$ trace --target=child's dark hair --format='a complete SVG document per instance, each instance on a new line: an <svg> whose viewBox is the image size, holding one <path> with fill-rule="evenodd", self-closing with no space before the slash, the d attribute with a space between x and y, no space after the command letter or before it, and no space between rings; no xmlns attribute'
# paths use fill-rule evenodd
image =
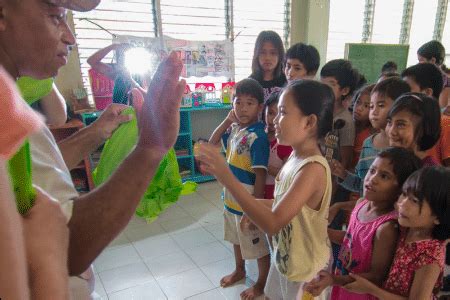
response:
<svg viewBox="0 0 450 300"><path fill-rule="evenodd" d="M396 63L392 61L387 61L382 67L381 72L382 74L387 73L393 73L397 72L398 67Z"/></svg>
<svg viewBox="0 0 450 300"><path fill-rule="evenodd" d="M288 84L282 93L291 93L295 103L304 115L308 116L313 114L317 116L317 124L318 128L317 135L319 139L324 138L328 132L332 130L333 118L334 95L331 88L325 84L312 80L295 80Z"/></svg>
<svg viewBox="0 0 450 300"><path fill-rule="evenodd" d="M281 91L276 91L278 92L272 92L265 102L264 105L264 111L263 109L264 113L269 106L277 104L279 102L279 98L281 93Z"/></svg>
<svg viewBox="0 0 450 300"><path fill-rule="evenodd" d="M378 79L379 80L381 78L388 79L386 78L396 77L400 77L400 74L396 72L388 72L384 73L380 74L380 75Z"/></svg>
<svg viewBox="0 0 450 300"><path fill-rule="evenodd" d="M320 75L322 77L331 77L335 78L339 85L341 89L348 87L349 89L349 95L353 94L353 92L358 84L360 80L361 76L358 71L359 70L354 69L350 61L343 59L337 59L329 61L325 64L321 70ZM335 100L341 100L340 98Z"/></svg>
<svg viewBox="0 0 450 300"><path fill-rule="evenodd" d="M277 32L271 31L261 31L258 36L255 43L254 52L252 62L252 72L251 77L259 80L263 80L263 72L261 67L259 63L259 56L262 49L264 43L267 42L271 43L277 49L278 53L278 63L275 69L274 74L274 78L284 77L283 68L282 64L284 60L285 55L285 51L283 43L280 37Z"/></svg>
<svg viewBox="0 0 450 300"><path fill-rule="evenodd" d="M315 75L320 65L320 55L318 51L314 46L301 43L297 43L289 48L286 53L285 60L290 59L298 59L302 63L306 70L308 75Z"/></svg>
<svg viewBox="0 0 450 300"><path fill-rule="evenodd" d="M420 93L406 93L395 100L395 101L388 114L388 124L393 116L402 111L406 111L420 118L417 128L416 127L414 134L415 140L420 151L425 151L432 148L440 138L441 129L440 120L440 110L438 102L432 98Z"/></svg>
<svg viewBox="0 0 450 300"><path fill-rule="evenodd" d="M369 84L371 85L367 85L363 86L356 91L353 96L351 106L350 104L349 110L353 112L353 108L356 102L360 97L364 95L368 95L370 97L372 91L375 86L375 84Z"/></svg>
<svg viewBox="0 0 450 300"><path fill-rule="evenodd" d="M444 61L445 57L445 49L443 45L438 41L437 40L433 40L424 44L417 50L417 54L427 59L427 60L431 60L434 57L437 65L441 65Z"/></svg>
<svg viewBox="0 0 450 300"><path fill-rule="evenodd" d="M394 101L401 95L410 91L411 90L409 85L399 77L391 77L384 80L383 80L376 84L372 91L372 94L377 93L381 96L383 97L387 97L393 100Z"/></svg>
<svg viewBox="0 0 450 300"><path fill-rule="evenodd" d="M389 159L392 166L394 174L396 175L399 188L399 192L402 186L407 179L412 173L421 168L422 164L421 160L415 155L412 151L405 148L397 147L390 147L380 152L376 157Z"/></svg>
<svg viewBox="0 0 450 300"><path fill-rule="evenodd" d="M433 92L433 95L437 100L443 88L443 80L442 73L436 65L429 63L419 63L410 67L409 67L402 72L401 77L409 77L417 83L422 90L427 88L431 88Z"/></svg>
<svg viewBox="0 0 450 300"><path fill-rule="evenodd" d="M259 82L251 78L246 78L236 83L235 88L235 95L236 97L242 95L248 95L253 97L258 100L258 103L263 103L264 101L264 92L263 88L259 83Z"/></svg>
<svg viewBox="0 0 450 300"><path fill-rule="evenodd" d="M424 201L426 201L430 206L432 214L437 217L439 224L434 227L431 234L433 238L443 241L450 238L450 190L448 185L450 181L450 169L439 166L432 166L423 168L413 173L406 181L403 186L403 192L408 195L412 195L419 200L419 204L421 209Z"/></svg>

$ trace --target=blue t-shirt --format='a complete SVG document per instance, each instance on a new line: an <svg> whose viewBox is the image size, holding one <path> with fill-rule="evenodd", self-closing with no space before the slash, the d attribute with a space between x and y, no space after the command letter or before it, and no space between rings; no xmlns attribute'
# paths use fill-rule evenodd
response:
<svg viewBox="0 0 450 300"><path fill-rule="evenodd" d="M349 173L345 179L341 182L339 184L346 189L350 191L357 192L360 194L360 197L363 197L363 182L366 175L369 170L371 165L377 156L383 149L379 149L375 148L373 144L373 140L376 134L370 136L364 141L360 155L359 161L355 167L355 174Z"/></svg>
<svg viewBox="0 0 450 300"><path fill-rule="evenodd" d="M232 172L248 191L253 194L256 177L254 169L259 168L267 169L270 150L269 142L266 134L264 130L264 124L257 122L245 128L240 128L239 124L233 124L226 133L223 134L222 141L225 148L227 161ZM223 195L225 209L237 215L242 215L242 209L225 188Z"/></svg>

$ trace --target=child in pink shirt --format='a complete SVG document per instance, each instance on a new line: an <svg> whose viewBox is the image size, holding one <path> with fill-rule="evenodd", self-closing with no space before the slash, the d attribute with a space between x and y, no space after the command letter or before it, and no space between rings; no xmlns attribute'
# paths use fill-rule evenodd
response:
<svg viewBox="0 0 450 300"><path fill-rule="evenodd" d="M402 228L395 255L391 268L382 288L357 275L351 275L355 281L344 287L354 292L371 294L381 299L436 299L442 282L445 252L445 242L450 236L450 191L447 186L450 181L450 169L436 166L423 168L411 175L403 186L403 192L397 201L399 216L398 221Z"/></svg>
<svg viewBox="0 0 450 300"><path fill-rule="evenodd" d="M420 160L411 151L401 148L388 148L378 154L364 180L364 197L359 200L351 215L349 226L346 232L337 230L329 229L330 240L341 245L340 252L337 260L335 274L333 275L325 271L321 271L318 278L312 281L305 288L315 296L319 295L326 286L333 285L331 299L363 300L376 298L368 294L358 294L345 290L343 286L354 281L349 273L355 273L377 284L381 284L385 277L391 264L394 253L398 235L397 216L394 205L400 194L402 185L409 175L421 166Z"/></svg>

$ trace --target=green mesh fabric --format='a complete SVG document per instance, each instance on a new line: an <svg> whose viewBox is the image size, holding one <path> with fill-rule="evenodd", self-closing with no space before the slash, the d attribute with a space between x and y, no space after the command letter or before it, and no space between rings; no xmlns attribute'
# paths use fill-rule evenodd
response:
<svg viewBox="0 0 450 300"><path fill-rule="evenodd" d="M193 182L188 182L182 183L181 177L179 173L178 164L175 152L172 148L165 156L161 162L158 169L149 185L136 210L136 215L146 219L148 223L154 221L159 215L163 211L177 201L180 195L184 195L189 194L195 191L197 184ZM123 111L123 114L131 114L134 116L131 121L123 124L115 131L109 140L105 144L100 159L99 164L93 172L93 179L96 186L106 181L117 168L137 143L138 135L137 119L133 108L129 108ZM130 177L130 184L134 180Z"/></svg>

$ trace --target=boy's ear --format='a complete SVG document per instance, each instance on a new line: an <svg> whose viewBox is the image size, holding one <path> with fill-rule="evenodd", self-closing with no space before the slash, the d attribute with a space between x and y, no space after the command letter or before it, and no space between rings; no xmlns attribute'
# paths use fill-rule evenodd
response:
<svg viewBox="0 0 450 300"><path fill-rule="evenodd" d="M430 63L435 64L436 64L436 59L437 58L433 57L429 60Z"/></svg>

